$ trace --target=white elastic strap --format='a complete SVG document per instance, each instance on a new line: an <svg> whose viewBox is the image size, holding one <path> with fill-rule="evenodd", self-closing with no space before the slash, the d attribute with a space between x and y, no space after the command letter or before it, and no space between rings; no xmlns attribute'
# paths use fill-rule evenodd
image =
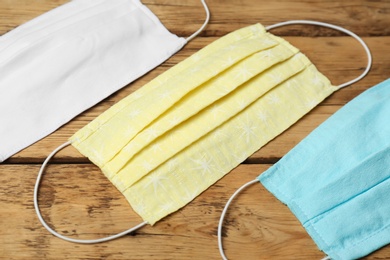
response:
<svg viewBox="0 0 390 260"><path fill-rule="evenodd" d="M338 86L339 89L343 88L352 84L360 80L364 77L366 76L370 69L372 64L372 56L370 51L367 45L359 36L352 32L342 27L327 23L315 21L307 20L290 20L292 21L288 21L279 23L265 27L266 30L270 30L276 28L288 25L297 24L307 24L325 27L340 31L356 39L363 47L367 55L367 63L365 71L359 76L356 78L352 80L342 84Z"/></svg>
<svg viewBox="0 0 390 260"><path fill-rule="evenodd" d="M124 236L148 224L147 222L143 222L127 230L117 234L110 236L98 239L88 240L79 239L75 239L64 236L60 234L55 231L50 227L48 225L43 218L40 211L38 203L38 193L41 180L44 170L47 164L54 155L59 151L72 143L70 142L66 142L55 149L46 159L42 165L38 174L34 190L34 205L36 213L40 221L45 228L52 234L57 237L69 242L85 244L89 244L105 242L111 240Z"/></svg>
<svg viewBox="0 0 390 260"><path fill-rule="evenodd" d="M208 7L205 1L206 0L201 0L201 4L202 3L206 13L206 19L202 26L197 31L187 38L186 39L187 44L190 41L202 32L208 23L210 19L210 12Z"/></svg>
<svg viewBox="0 0 390 260"><path fill-rule="evenodd" d="M224 252L222 241L222 230L223 224L225 217L227 211L234 198L243 190L255 183L258 183L259 181L258 179L254 179L254 180L248 182L239 188L230 198L226 204L223 210L219 221L218 228L218 245L220 254L223 260L228 260ZM331 258L327 256L326 257L321 260L331 260Z"/></svg>
<svg viewBox="0 0 390 260"><path fill-rule="evenodd" d="M259 182L258 178L254 180L250 181L239 188L230 198L226 204L222 212L219 223L218 228L218 242L219 250L221 255L224 260L227 260L227 258L225 254L224 253L222 241L222 229L225 216L228 209L231 203L236 196L243 190L249 186L255 183Z"/></svg>

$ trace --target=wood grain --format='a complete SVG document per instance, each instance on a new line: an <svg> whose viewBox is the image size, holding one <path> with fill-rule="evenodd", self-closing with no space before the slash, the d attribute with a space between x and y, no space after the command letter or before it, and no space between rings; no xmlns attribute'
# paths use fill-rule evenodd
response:
<svg viewBox="0 0 390 260"><path fill-rule="evenodd" d="M282 142L276 141L270 143L264 151L260 150L251 157L252 161L261 161L274 162L268 158L280 158L306 135L344 104L365 90L386 79L387 75L390 75L390 55L380 55L386 53L390 46L390 37L383 37L382 41L375 37L365 39L372 50L375 63L368 77L353 85L338 91L321 103L318 109L319 113L313 111L308 114L308 119L304 119L298 123L298 132L290 129L283 135L292 135L296 137L288 140L282 138ZM148 74L109 97L98 105L88 110L57 131L40 141L10 158L9 163L27 162L36 163L43 162L46 156L56 147L64 142L77 131L115 103L133 92L157 76L217 38L208 37L207 39L197 39L169 60ZM357 76L363 71L366 64L365 54L361 47L355 40L348 37L317 38L299 37L286 37L290 42L301 49L319 69L326 76L336 85L352 79ZM86 162L86 159L72 149L65 149L59 159L72 160L72 162ZM342 51L341 55L334 54Z"/></svg>
<svg viewBox="0 0 390 260"><path fill-rule="evenodd" d="M219 255L217 247L216 232L219 217L225 203L229 197L241 184L253 179L271 165L241 165L226 176L182 209L163 219L154 226L146 226L132 235L105 244L81 245L65 242L49 234L40 224L35 215L32 200L35 178L39 165L2 165L0 178L3 188L0 192L0 224L4 228L0 229L0 255L12 259L156 259L218 259ZM39 200L43 215L49 224L61 233L76 238L95 238L110 235L128 228L142 221L131 209L127 202L100 172L95 166L82 164L62 164L49 166L42 182ZM227 255L233 259L320 259L323 255L317 248L298 221L288 209L259 184L255 184L243 192L231 206L225 223L224 236L224 243ZM385 259L390 253L390 246L371 254L367 259Z"/></svg>
<svg viewBox="0 0 390 260"><path fill-rule="evenodd" d="M350 2L314 0L290 0L268 1L244 0L208 0L207 2L212 13L212 20L201 36L221 36L236 29L259 22L268 25L283 21L299 19L318 20L344 26L362 36L390 36L389 18L390 10L390 2L386 0L369 1L355 0ZM188 36L198 29L204 21L205 15L203 8L199 0L146 0L142 2L152 10L169 30L180 36ZM0 13L0 35L50 9L68 1L64 0L1 0ZM330 30L309 26L299 28L295 26L279 30L283 35L300 36L325 35L329 36L340 35L340 33Z"/></svg>
<svg viewBox="0 0 390 260"><path fill-rule="evenodd" d="M390 0L327 1L319 0L288 0L272 1L250 0L207 0L212 14L212 19L204 32L175 55L157 68L78 116L47 137L15 155L0 165L0 259L220 259L217 244L217 225L223 207L233 192L244 183L253 179L278 160L320 124L349 101L365 90L388 78L390 74ZM359 82L333 94L294 125L261 149L182 209L161 220L154 226L146 226L133 234L107 243L91 245L81 245L65 242L53 236L42 227L35 214L32 200L34 183L41 163L52 150L101 113L157 76L216 39L232 31L259 22L266 25L293 19L312 19L341 25L363 37L372 51L374 63L369 75ZM68 147L59 153L48 167L41 186L39 200L44 218L61 233L76 238L94 238L106 236L124 230L141 221L120 193L110 183L98 169L72 147ZM256 184L244 191L232 204L226 219L223 235L227 256L232 259L321 259L323 255L291 212L260 185ZM288 26L271 32L285 38L307 55L313 62L335 85L351 79L363 71L366 61L363 50L355 40L332 30L310 26ZM144 4L148 6L171 32L184 37L190 35L200 27L204 20L205 15L199 0L143 0ZM0 35L37 16L62 4L68 0L0 0ZM390 245L370 254L364 259L390 259Z"/></svg>
<svg viewBox="0 0 390 260"><path fill-rule="evenodd" d="M247 162L254 163L259 163L263 162L268 163L274 163L285 154L313 130L341 107L337 105L333 106L328 105L317 107L286 131L277 137L251 156L250 157ZM25 162L34 163L42 163L47 156L58 146L63 143L74 133L83 126L82 123L87 124L91 118L86 119L75 119L80 122L71 122L54 133L12 157L8 161L8 163L21 163ZM55 156L52 162L79 162L87 163L88 159L81 155L77 150L72 147L67 147L58 154L58 156Z"/></svg>

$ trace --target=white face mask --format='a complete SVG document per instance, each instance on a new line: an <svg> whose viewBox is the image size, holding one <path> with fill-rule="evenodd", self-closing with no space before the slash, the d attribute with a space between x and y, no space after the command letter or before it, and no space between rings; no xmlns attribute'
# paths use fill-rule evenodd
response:
<svg viewBox="0 0 390 260"><path fill-rule="evenodd" d="M207 14L206 21L198 31L186 39L170 33L153 13L138 0L84 0L70 2L38 17L0 37L0 111L0 147L0 162L19 151L51 133L77 115L156 67L175 53L202 31L209 19L209 12L204 0L201 0Z"/></svg>

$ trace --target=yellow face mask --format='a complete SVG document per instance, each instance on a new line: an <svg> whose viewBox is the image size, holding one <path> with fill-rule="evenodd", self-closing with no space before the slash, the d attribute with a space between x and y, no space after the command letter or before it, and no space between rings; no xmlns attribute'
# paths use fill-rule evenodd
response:
<svg viewBox="0 0 390 260"><path fill-rule="evenodd" d="M338 88L332 85L300 51L286 41L267 32L262 25L257 24L233 32L215 41L161 75L134 93L123 99L76 133L70 139L71 144L100 168L105 175L127 199L133 208L145 221L141 226L147 223L152 225L157 221L185 205L264 145L289 127Z"/></svg>

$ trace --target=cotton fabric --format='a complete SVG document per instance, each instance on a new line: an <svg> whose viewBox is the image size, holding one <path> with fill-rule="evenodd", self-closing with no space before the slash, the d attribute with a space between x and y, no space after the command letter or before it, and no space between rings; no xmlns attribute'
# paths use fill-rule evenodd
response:
<svg viewBox="0 0 390 260"><path fill-rule="evenodd" d="M274 195L291 209L321 250L325 252L331 259L354 259L362 257L385 245L390 243L390 205L389 201L390 183L390 79L366 91L343 107L315 130L295 147L277 163L259 176L260 182Z"/></svg>
<svg viewBox="0 0 390 260"><path fill-rule="evenodd" d="M186 40L168 32L155 15L138 0L79 0L70 2L44 14L0 37L0 114L0 162L51 133L74 117L154 68L182 48Z"/></svg>
<svg viewBox="0 0 390 260"><path fill-rule="evenodd" d="M172 68L116 104L70 138L73 146L98 166L112 183L122 192L137 213L150 224L177 210L185 205L261 147L286 129L330 94L337 89L320 73L302 53L283 39L266 32L262 25L257 24L233 32L217 40Z"/></svg>

